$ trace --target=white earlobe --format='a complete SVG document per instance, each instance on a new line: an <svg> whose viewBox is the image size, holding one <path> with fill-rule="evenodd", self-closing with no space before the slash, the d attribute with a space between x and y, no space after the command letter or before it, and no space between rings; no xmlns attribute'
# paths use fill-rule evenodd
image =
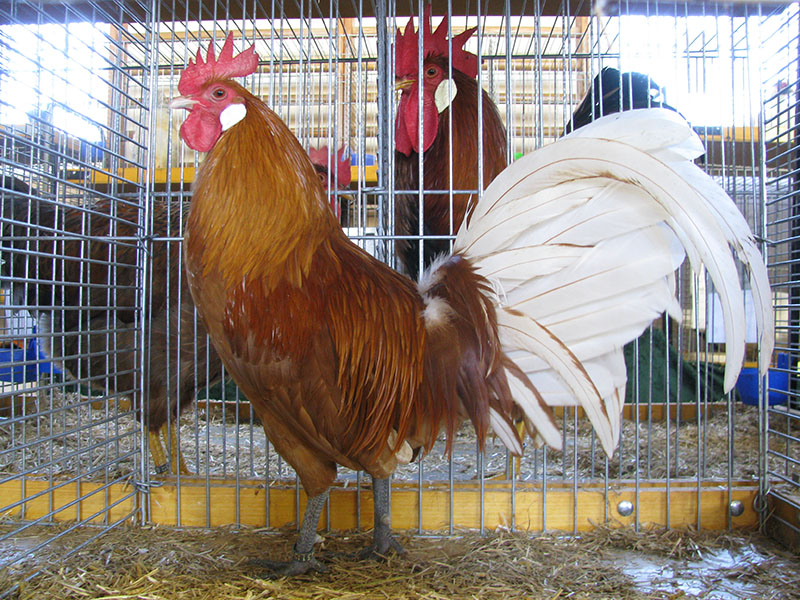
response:
<svg viewBox="0 0 800 600"><path fill-rule="evenodd" d="M452 79L444 79L437 87L434 94L434 99L438 112L440 113L450 106L457 93L457 89L455 83Z"/></svg>
<svg viewBox="0 0 800 600"><path fill-rule="evenodd" d="M247 111L245 105L240 103L236 103L228 106L220 113L220 122L222 126L222 130L225 131L243 119L246 115Z"/></svg>

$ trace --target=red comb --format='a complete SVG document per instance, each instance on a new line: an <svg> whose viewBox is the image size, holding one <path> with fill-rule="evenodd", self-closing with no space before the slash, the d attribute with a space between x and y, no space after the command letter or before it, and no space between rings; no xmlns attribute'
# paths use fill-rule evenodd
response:
<svg viewBox="0 0 800 600"><path fill-rule="evenodd" d="M342 158L346 150L346 145L337 150L336 158L331 160L337 171L337 184L339 188L348 187L351 181L351 161L350 157ZM318 149L310 148L308 153L312 163L327 169L328 165L328 157L329 151L327 145Z"/></svg>
<svg viewBox="0 0 800 600"><path fill-rule="evenodd" d="M464 50L463 46L476 31L477 27L470 28L452 38L452 56L450 56L450 44L447 37L449 16L445 15L436 30L431 33L431 5L425 8L425 14L422 20L424 57L439 56L446 58L450 57L453 69L461 72L473 78L477 77L478 69L478 63L477 56ZM413 26L413 16L408 21L404 32L398 29L396 36L395 52L396 66L396 77L414 77L418 72L418 35Z"/></svg>
<svg viewBox="0 0 800 600"><path fill-rule="evenodd" d="M313 148L309 148L308 153L312 163L315 165L327 167L328 155L328 148L326 144L318 149Z"/></svg>
<svg viewBox="0 0 800 600"><path fill-rule="evenodd" d="M213 39L209 44L206 61L202 60L201 49L198 49L195 61L190 59L188 65L182 72L178 86L179 93L183 96L197 94L211 79L221 79L246 76L252 73L257 69L259 57L254 50L254 45L233 57L233 34L229 33L217 59L215 56Z"/></svg>

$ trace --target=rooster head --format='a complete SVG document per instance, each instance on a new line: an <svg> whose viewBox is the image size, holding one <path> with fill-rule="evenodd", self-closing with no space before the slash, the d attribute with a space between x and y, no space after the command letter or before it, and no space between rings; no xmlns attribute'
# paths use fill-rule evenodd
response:
<svg viewBox="0 0 800 600"><path fill-rule="evenodd" d="M448 77L448 61L454 70L462 73L474 79L478 72L478 61L477 56L464 50L463 46L478 28L470 28L451 39L447 38L449 23L448 16L444 17L436 30L432 32L431 19L431 9L429 4L422 19L423 43L422 95L423 136L422 152L429 148L435 139L440 113L448 106L455 94L455 85ZM397 29L395 51L396 88L402 91L397 113L395 142L397 150L408 156L413 151L420 152L419 127L419 37L413 26L413 16L408 22L404 31Z"/></svg>
<svg viewBox="0 0 800 600"><path fill-rule="evenodd" d="M323 146L318 149L310 148L308 153L312 163L324 187L328 190L334 182L334 175L329 176L329 151L327 146ZM349 156L345 158L346 147L344 146L337 151L336 157L330 156L330 166L335 167L336 171L336 183L338 188L342 189L346 188L350 185L351 177L351 160Z"/></svg>
<svg viewBox="0 0 800 600"><path fill-rule="evenodd" d="M205 62L198 48L195 61L189 60L188 66L183 70L178 85L179 96L172 100L171 108L175 109L182 108L190 111L180 130L181 137L190 148L202 152L209 152L223 132L243 119L246 113L245 101L240 87L228 79L249 75L257 69L259 57L254 50L254 45L233 57L233 35L229 34L220 52L219 57L215 57L213 41L209 45Z"/></svg>

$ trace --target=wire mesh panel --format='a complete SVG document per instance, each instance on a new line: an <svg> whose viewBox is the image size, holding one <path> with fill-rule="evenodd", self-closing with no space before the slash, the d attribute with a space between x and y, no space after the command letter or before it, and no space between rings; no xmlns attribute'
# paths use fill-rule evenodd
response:
<svg viewBox="0 0 800 600"><path fill-rule="evenodd" d="M800 499L800 417L798 413L797 386L798 345L797 282L798 261L797 248L797 170L798 142L796 134L798 112L798 76L799 60L798 29L800 22L797 6L793 5L772 22L763 47L765 57L763 70L765 179L763 183L766 205L766 236L770 246L769 259L774 292L778 335L778 362L765 383L765 432L762 450L766 475L762 483L765 492L768 496L773 530L796 543L799 529Z"/></svg>
<svg viewBox="0 0 800 600"><path fill-rule="evenodd" d="M765 187L761 150L767 137L791 136L793 114L778 93L766 94L778 117L761 124L762 81L771 82L760 47L776 30L788 32L796 21L791 9L752 5L661 3L612 5L607 13L577 2L433 3L433 27L463 42L463 49L476 57L475 73L456 75L446 62L434 66L457 86L444 88L449 101L474 105L474 164L468 161L463 119L454 110L439 111L437 135L446 131L439 162L413 147L411 131L422 130L424 142L438 143L422 113L401 118L408 80L425 78L429 64L398 56L416 45L422 2L306 3L272 1L233 6L201 3L156 3L152 14L142 9L71 8L1 8L3 44L3 258L9 373L27 380L8 384L1 483L18 489L0 504L26 522L59 518L114 524L134 513L140 497L150 522L206 526L230 523L276 526L299 522L305 500L293 471L273 449L247 399L226 374L195 310L183 269L183 241L193 182L204 155L188 148L178 136L184 117L169 108L181 70L212 42L218 50L230 32L237 51L254 44L260 67L241 83L283 118L308 152L329 196L331 209L350 238L382 261L417 278L435 253L449 250L468 198L479 196L503 166L608 112L661 105L684 114L707 147L699 163L735 200L756 233L783 221L785 238L791 240L790 208L777 203L791 182L790 150L767 157L767 169L779 169ZM528 447L522 459L513 459L498 440L489 438L482 452L470 424L458 429L450 457L441 438L428 454L398 468L394 476L393 525L400 528L446 533L458 527L580 531L596 522L722 528L757 524L753 501L767 469L792 481L793 430L776 428L792 411L771 407L769 431L784 443L766 463L754 333L748 336L747 368L733 394L722 393L725 341L718 295L705 274L683 267L678 280L683 321L662 319L626 348L628 382L619 447L609 459L581 410L555 407L564 450ZM370 526L369 478L341 467L324 519L330 528ZM791 271L777 246L776 298L785 322L783 348L790 346ZM794 48L789 41L773 49L779 65L792 65ZM77 500L96 492L107 494L92 512ZM50 504L32 514L29 488ZM140 471L136 489L112 487ZM776 202L764 221L761 208L771 192ZM55 492L68 485L76 492L65 502ZM782 360L780 351L772 373L789 373Z"/></svg>
<svg viewBox="0 0 800 600"><path fill-rule="evenodd" d="M458 526L580 530L590 526L590 521L718 527L754 525L758 518L752 506L760 471L758 395L755 336L748 337L748 365L737 392L727 395L721 390L725 343L717 294L706 277L685 267L679 279L684 321L662 320L626 349L629 379L620 446L608 460L585 417L573 408L558 411L565 449L561 452L529 447L521 460L512 460L500 442L491 438L481 453L469 425L458 431L452 457L444 457L444 439L426 456L395 472L395 526L444 532ZM458 148L448 148L453 160L437 166L427 159L414 165L417 183L437 169L450 173L471 168L474 181L468 186L408 184L401 176L398 143L397 36L413 14L413 30L426 5L409 1L395 6L274 2L230 8L163 4L158 15L158 99L154 179L156 198L167 206L165 220L183 223L195 170L204 157L188 149L177 136L182 119L168 109L181 69L212 40L218 48L231 31L238 51L252 43L261 60L258 71L243 82L288 124L308 151L327 147L323 178L343 227L354 241L396 268L416 275L430 260L419 240L447 251L459 219L448 217L436 231L426 219L425 201L438 193L451 215L460 195L480 194L495 174L482 164L460 165ZM783 17L774 8L710 3L690 7L680 3L612 6L610 14L590 13L587 6L508 2L495 5L438 3L432 11L434 29L448 11L450 36L477 26L463 47L478 57L474 103L494 106L505 139L492 152L508 163L604 113L632 107L667 105L686 117L708 147L700 163L736 201L755 231L761 231L760 97L763 64L759 44ZM167 311L150 315L181 335L154 351L172 354L163 377L180 391L183 413L169 412L166 429L175 431L186 469L174 455L169 462L177 478L150 490L150 515L153 520L204 526L230 522L275 525L299 521L303 498L293 472L267 441L247 400L223 372L198 320ZM354 527L370 521L362 509L363 475L341 468L326 522L331 527ZM152 287L167 290L170 305L187 303L188 289L175 268L181 261L180 235L163 235L154 221L154 256L168 256L164 269L173 275ZM398 227L399 211L412 202L418 218L410 231ZM343 161L333 151L344 147L351 171L331 168ZM410 263L402 258L409 241L413 242ZM459 128L460 121L448 118L447 128Z"/></svg>
<svg viewBox="0 0 800 600"><path fill-rule="evenodd" d="M311 155L329 194L331 207L348 233L369 252L386 257L386 245L378 237L379 207L371 197L377 178L376 153L377 149L375 19L340 21L315 9L315 19L299 18L280 7L258 7L259 19L240 15L203 19L212 15L196 14L197 20L176 20L179 12L163 6L159 26L159 57L156 162L154 172L155 197L167 207L162 219L179 225L184 222L196 166L202 158L180 142L177 134L181 121L167 105L176 94L177 74L200 49L204 53L211 40L221 41L230 30L243 42L253 43L262 60L262 68L245 82L291 127ZM168 276L153 269L154 289L167 289L168 305L178 304L187 309L178 314L171 311L154 311L151 317L177 336L165 338L165 344L151 343L152 356L174 356L177 362L167 361L167 371L151 373L150 385L160 385L159 380L171 382L168 396L173 404L177 394L182 409L191 405L176 428L177 411L170 410L165 428L181 447L182 456L171 456L170 469L177 474L179 501L150 500L153 519L168 518L180 523L207 525L239 519L240 489L260 489L293 475L281 458L270 448L247 400L222 371L221 364L193 312L189 292L178 271L181 261L180 235L163 236L166 225L154 215L154 254L166 257ZM211 491L219 480L234 481L235 502L226 502L221 517ZM268 515L271 492L261 495L261 512ZM180 501L187 494L193 509L187 517ZM291 482L291 495L297 494L297 487Z"/></svg>
<svg viewBox="0 0 800 600"><path fill-rule="evenodd" d="M146 270L143 249L149 140L149 29L146 23L134 24L123 6L96 8L79 15L68 6L56 7L13 2L0 6L0 197L2 209L2 308L0 328L0 539L4 549L0 561L0 582L22 581L33 575L27 562L43 545L83 524L97 527L84 543L140 513L136 482L140 480L141 428L137 403L142 403L142 293ZM69 526L32 529L33 525L54 525L56 521L72 521Z"/></svg>

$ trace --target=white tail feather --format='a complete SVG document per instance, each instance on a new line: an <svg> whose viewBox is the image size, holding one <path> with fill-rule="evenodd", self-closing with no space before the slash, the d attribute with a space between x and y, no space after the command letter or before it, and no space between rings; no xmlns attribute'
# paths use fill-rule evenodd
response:
<svg viewBox="0 0 800 600"><path fill-rule="evenodd" d="M508 423L495 409L490 407L489 410L489 419L492 429L500 439L505 446L514 454L521 455L523 450L518 438L512 427L510 427Z"/></svg>
<svg viewBox="0 0 800 600"><path fill-rule="evenodd" d="M625 143L668 163L678 160L690 161L702 155L705 151L703 144L681 115L674 111L654 109L643 116L644 111L627 111L610 115L595 121L589 126L577 129L564 137L575 138L600 138L611 139Z"/></svg>
<svg viewBox="0 0 800 600"><path fill-rule="evenodd" d="M516 402L522 409L527 419L534 424L536 433L550 446L555 449L561 449L562 445L560 432L556 426L552 423L549 416L542 407L534 392L522 381L512 373L508 373L508 381L510 389ZM505 441L501 435L500 439Z"/></svg>
<svg viewBox="0 0 800 600"><path fill-rule="evenodd" d="M569 348L533 319L524 314L510 312L501 308L497 313L501 344L505 350L512 352L516 350L531 352L544 361L551 370L557 374L589 416L605 449L611 453L614 441L612 436L613 426L609 421L609 417L602 405L602 398L592 380L579 361ZM538 424L542 421L530 419L537 425L537 429L547 439L548 435ZM523 406L526 414L530 417L528 410ZM537 401L537 411L541 410ZM519 402L519 398L515 394L515 399Z"/></svg>
<svg viewBox="0 0 800 600"><path fill-rule="evenodd" d="M677 318L682 312L675 296L675 270L687 255L695 270L706 267L721 298L726 336L725 391L733 388L744 358L745 311L736 258L748 269L760 334L763 369L768 366L774 335L769 284L764 264L744 217L721 188L690 161L704 151L702 143L679 114L660 109L630 111L605 117L512 164L491 183L473 212L469 226L463 223L454 244L454 251L464 255L502 294L503 305L497 310L502 345L547 404L579 404L585 408L609 456L618 441L626 375L621 346L639 336L649 322L665 311ZM551 430L535 396L516 376L508 376L515 399L545 442L557 448L562 439ZM570 371L569 362L577 359L582 367Z"/></svg>

